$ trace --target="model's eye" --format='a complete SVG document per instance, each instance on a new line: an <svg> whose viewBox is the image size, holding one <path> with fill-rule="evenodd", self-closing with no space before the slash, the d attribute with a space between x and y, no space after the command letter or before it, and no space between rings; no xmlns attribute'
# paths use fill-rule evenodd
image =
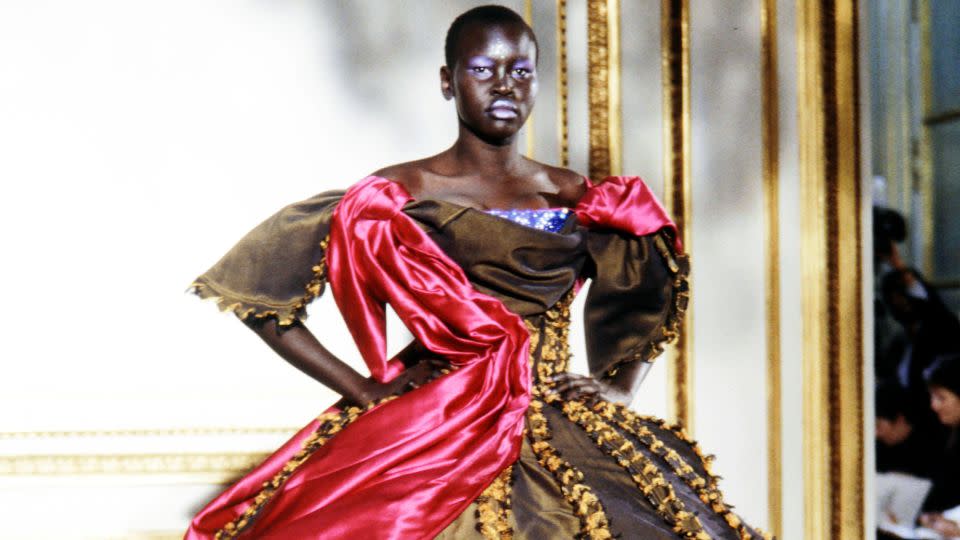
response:
<svg viewBox="0 0 960 540"><path fill-rule="evenodd" d="M475 78L482 80L489 79L493 74L492 70L490 66L482 65L476 65L468 67L468 72Z"/></svg>
<svg viewBox="0 0 960 540"><path fill-rule="evenodd" d="M519 68L514 68L512 72L514 77L519 79L523 79L527 78L532 75L532 70L526 68L518 67Z"/></svg>

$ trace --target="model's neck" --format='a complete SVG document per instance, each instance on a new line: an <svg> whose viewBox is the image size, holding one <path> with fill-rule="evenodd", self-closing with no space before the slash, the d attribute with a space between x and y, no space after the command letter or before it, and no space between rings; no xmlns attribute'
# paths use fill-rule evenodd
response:
<svg viewBox="0 0 960 540"><path fill-rule="evenodd" d="M485 175L502 176L514 171L522 163L524 159L519 152L519 138L515 135L507 139L499 141L486 141L461 124L459 136L450 151L457 162L467 169L480 172Z"/></svg>

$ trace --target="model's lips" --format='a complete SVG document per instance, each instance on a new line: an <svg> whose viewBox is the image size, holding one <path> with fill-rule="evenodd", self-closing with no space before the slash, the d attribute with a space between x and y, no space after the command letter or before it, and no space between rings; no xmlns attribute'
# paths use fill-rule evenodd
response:
<svg viewBox="0 0 960 540"><path fill-rule="evenodd" d="M519 111L516 105L511 101L503 98L495 100L487 109L487 112L494 118L503 120L514 119L519 116Z"/></svg>

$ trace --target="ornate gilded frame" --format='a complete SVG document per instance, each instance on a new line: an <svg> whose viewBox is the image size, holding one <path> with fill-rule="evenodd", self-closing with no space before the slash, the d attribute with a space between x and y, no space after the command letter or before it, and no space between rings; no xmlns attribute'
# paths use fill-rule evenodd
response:
<svg viewBox="0 0 960 540"><path fill-rule="evenodd" d="M661 41L664 167L664 203L677 225L685 250L692 252L692 210L690 120L690 50L689 22L690 10L688 0L661 0ZM668 403L671 420L683 425L688 431L693 432L694 407L693 398L693 323L694 311L691 303L679 330L679 339L669 351L668 376L670 398ZM694 258L691 269L691 284L695 273Z"/></svg>
<svg viewBox="0 0 960 540"><path fill-rule="evenodd" d="M779 195L780 171L779 164L780 138L777 47L777 0L761 0L761 45L762 109L761 113L762 129L762 163L765 239L766 338L767 346L766 378L768 487L767 492L768 527L775 534L780 534L783 524L782 453L781 350L780 244Z"/></svg>
<svg viewBox="0 0 960 540"><path fill-rule="evenodd" d="M803 387L805 538L865 538L865 489L863 332L863 206L860 137L860 109L859 16L857 0L798 0L799 139L800 143L802 305L804 330Z"/></svg>

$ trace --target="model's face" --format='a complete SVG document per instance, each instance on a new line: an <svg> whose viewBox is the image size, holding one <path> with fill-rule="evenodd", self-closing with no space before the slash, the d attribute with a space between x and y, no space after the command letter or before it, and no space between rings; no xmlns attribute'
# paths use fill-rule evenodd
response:
<svg viewBox="0 0 960 540"><path fill-rule="evenodd" d="M441 88L446 98L455 100L460 121L470 130L485 140L493 142L510 140L519 130L532 111L538 87L536 68L536 46L532 38L522 26L517 24L489 26L474 24L464 28L457 44L454 65L441 67Z"/></svg>
<svg viewBox="0 0 960 540"><path fill-rule="evenodd" d="M930 386L930 403L933 410L938 416L941 423L947 426L954 427L960 427L960 396L954 393L950 390L939 386Z"/></svg>

